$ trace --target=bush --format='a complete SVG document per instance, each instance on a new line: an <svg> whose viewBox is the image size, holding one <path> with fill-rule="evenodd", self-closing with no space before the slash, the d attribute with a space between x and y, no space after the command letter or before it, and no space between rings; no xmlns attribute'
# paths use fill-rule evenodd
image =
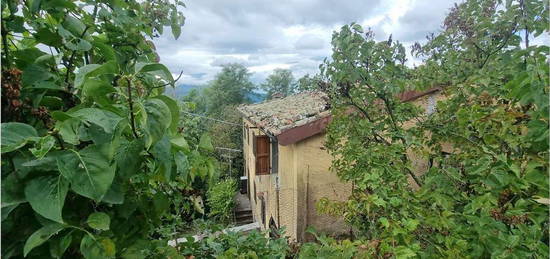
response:
<svg viewBox="0 0 550 259"><path fill-rule="evenodd" d="M190 237L187 242L179 244L179 249L182 254L186 256L193 256L196 258L279 258L285 258L289 250L288 244L286 238L269 239L265 232L255 231L248 233L239 233L231 232L222 234L218 236L214 235L196 242Z"/></svg>
<svg viewBox="0 0 550 259"><path fill-rule="evenodd" d="M214 185L208 190L207 195L207 203L210 209L208 216L220 222L228 223L232 218L233 210L236 205L234 198L235 193L237 189L237 182L233 179L227 179L219 182Z"/></svg>

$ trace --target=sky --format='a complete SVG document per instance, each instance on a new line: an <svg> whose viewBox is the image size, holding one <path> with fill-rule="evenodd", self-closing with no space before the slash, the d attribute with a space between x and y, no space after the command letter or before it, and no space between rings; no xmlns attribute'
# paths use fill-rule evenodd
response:
<svg viewBox="0 0 550 259"><path fill-rule="evenodd" d="M296 79L306 74L316 74L323 59L331 55L331 34L342 26L354 22L361 24L364 28L371 27L377 40L386 40L391 33L394 40L400 40L408 50L415 41L423 42L427 33L440 31L442 21L456 0L283 0L279 1L257 0L186 0L187 8L182 9L186 19L180 38L175 40L168 27L161 37L154 40L161 62L167 66L175 77L184 71L178 85L202 85L213 79L224 63L240 63L245 65L252 74L251 80L258 85L277 68L291 69ZM417 63L409 54L409 60L407 64L411 66Z"/></svg>

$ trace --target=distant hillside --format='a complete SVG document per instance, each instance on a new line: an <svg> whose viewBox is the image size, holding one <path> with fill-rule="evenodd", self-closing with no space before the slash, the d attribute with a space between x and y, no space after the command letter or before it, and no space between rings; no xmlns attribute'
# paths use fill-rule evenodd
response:
<svg viewBox="0 0 550 259"><path fill-rule="evenodd" d="M198 90L205 87L204 85L187 85L181 84L183 85L179 85L174 88L168 87L166 89L166 95L171 96L178 98L182 97L188 94L191 90L195 89L199 89Z"/></svg>
<svg viewBox="0 0 550 259"><path fill-rule="evenodd" d="M261 102L265 100L266 95L262 93L253 92L249 94L248 97L251 101L252 103L256 103Z"/></svg>
<svg viewBox="0 0 550 259"><path fill-rule="evenodd" d="M187 95L191 90L195 89L200 90L206 87L206 85L185 85L181 84L183 85L179 85L174 88L168 87L166 89L166 95L174 97L178 99L182 97ZM251 92L248 96L252 103L257 103L262 101L265 100L265 94L256 92Z"/></svg>

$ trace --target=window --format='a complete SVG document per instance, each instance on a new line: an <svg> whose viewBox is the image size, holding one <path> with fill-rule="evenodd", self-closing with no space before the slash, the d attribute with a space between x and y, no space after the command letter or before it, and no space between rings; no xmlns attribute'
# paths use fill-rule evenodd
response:
<svg viewBox="0 0 550 259"><path fill-rule="evenodd" d="M270 142L268 136L256 136L254 139L254 151L256 159L256 175L265 175L270 173Z"/></svg>

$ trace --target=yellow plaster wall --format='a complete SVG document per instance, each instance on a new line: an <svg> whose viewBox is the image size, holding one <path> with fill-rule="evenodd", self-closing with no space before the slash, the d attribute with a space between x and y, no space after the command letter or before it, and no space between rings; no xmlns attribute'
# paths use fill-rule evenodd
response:
<svg viewBox="0 0 550 259"><path fill-rule="evenodd" d="M343 219L319 214L316 208L316 203L322 198L327 198L331 200L343 201L347 199L351 193L351 184L341 182L336 174L329 170L332 160L332 158L324 147L324 140L325 134L319 134L294 144L296 145L295 152L299 158L300 163L297 168L298 184L298 220L297 225L298 241L304 241L311 240L312 237L304 233L308 226L312 226L318 231L336 235L349 232L349 227L345 225Z"/></svg>

